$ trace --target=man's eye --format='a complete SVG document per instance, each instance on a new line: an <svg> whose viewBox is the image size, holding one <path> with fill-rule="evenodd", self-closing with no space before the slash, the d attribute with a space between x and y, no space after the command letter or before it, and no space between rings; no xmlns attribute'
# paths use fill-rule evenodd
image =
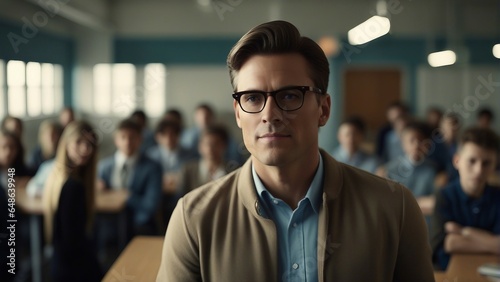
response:
<svg viewBox="0 0 500 282"><path fill-rule="evenodd" d="M281 100L290 101L297 100L301 98L301 93L296 91L290 90L291 91L286 91L280 92L278 96L279 96Z"/></svg>
<svg viewBox="0 0 500 282"><path fill-rule="evenodd" d="M257 94L245 94L244 97L244 101L247 102L252 103L256 103L260 102L262 98L261 95Z"/></svg>

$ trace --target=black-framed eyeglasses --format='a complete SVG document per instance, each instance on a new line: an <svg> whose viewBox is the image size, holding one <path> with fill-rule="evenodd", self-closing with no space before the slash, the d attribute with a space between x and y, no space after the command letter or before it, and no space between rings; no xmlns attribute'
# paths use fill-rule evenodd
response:
<svg viewBox="0 0 500 282"><path fill-rule="evenodd" d="M254 90L235 92L232 96L237 101L244 112L251 113L258 113L262 111L266 104L268 96L272 96L280 109L284 111L294 111L300 109L304 102L304 97L307 92L311 92L319 94L323 94L322 90L316 87L308 86L291 86L269 92Z"/></svg>

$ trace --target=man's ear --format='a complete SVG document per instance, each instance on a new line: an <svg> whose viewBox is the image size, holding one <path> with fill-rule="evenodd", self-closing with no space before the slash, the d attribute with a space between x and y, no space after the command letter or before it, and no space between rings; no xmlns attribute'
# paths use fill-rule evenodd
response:
<svg viewBox="0 0 500 282"><path fill-rule="evenodd" d="M238 126L241 130L241 126L239 112L240 107L237 101L235 100L233 100L233 107L235 115L235 118Z"/></svg>
<svg viewBox="0 0 500 282"><path fill-rule="evenodd" d="M331 103L331 98L329 94L325 94L324 97L320 97L320 114L318 122L318 126L322 127L323 126L327 123L328 120L330 115Z"/></svg>

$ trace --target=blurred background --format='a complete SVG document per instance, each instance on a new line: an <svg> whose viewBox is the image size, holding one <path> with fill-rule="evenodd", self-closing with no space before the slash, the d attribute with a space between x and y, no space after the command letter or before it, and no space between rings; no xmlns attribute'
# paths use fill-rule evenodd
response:
<svg viewBox="0 0 500 282"><path fill-rule="evenodd" d="M102 135L101 156L111 154L114 149L110 138L116 121L127 116L136 109L145 109L151 128L167 108L179 108L184 115L186 126L194 124L192 114L198 103L207 102L217 111L219 119L227 124L236 139L241 138L233 118L231 90L225 59L230 49L241 36L253 26L269 20L284 19L296 25L303 34L319 42L331 62L330 92L333 101L332 118L320 133L320 145L330 152L336 145L336 128L344 117L356 114L367 120L368 140L373 140L377 131L386 121L385 113L388 105L397 100L406 102L414 115L423 117L428 107L437 106L444 112L455 111L467 125L474 123L477 111L485 105L497 114L500 110L500 31L500 1L496 0L415 0L411 1L333 0L219 0L4 0L0 0L0 117L8 114L22 118L25 123L23 140L28 151L36 145L37 130L42 120L56 116L64 106L74 107L78 117L90 119ZM452 50L452 56L439 59L437 63L428 60L429 53ZM500 121L497 117L492 125L499 133Z"/></svg>

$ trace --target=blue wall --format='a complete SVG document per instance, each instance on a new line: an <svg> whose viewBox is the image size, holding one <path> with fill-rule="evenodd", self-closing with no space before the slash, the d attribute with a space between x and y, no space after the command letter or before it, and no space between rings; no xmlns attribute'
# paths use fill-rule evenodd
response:
<svg viewBox="0 0 500 282"><path fill-rule="evenodd" d="M74 64L74 49L75 51L74 41L70 38L55 35L41 31L35 26L37 30L30 28L25 24L22 26L18 24L13 24L0 19L0 59L5 60L19 60L27 62L32 61L46 63L59 64L63 66L64 70L64 105L72 105L72 71Z"/></svg>

